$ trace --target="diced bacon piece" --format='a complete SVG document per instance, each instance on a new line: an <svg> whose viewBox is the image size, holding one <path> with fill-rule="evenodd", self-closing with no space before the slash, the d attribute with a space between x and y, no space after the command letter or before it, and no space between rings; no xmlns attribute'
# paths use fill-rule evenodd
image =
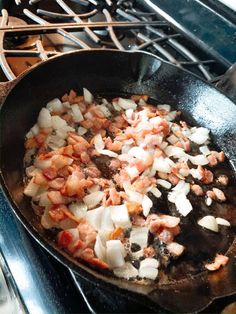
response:
<svg viewBox="0 0 236 314"><path fill-rule="evenodd" d="M65 179L63 178L57 178L53 180L48 182L48 186L53 189L55 190L59 190L62 189L65 183Z"/></svg>
<svg viewBox="0 0 236 314"><path fill-rule="evenodd" d="M207 156L207 158L209 162L209 166L213 167L217 165L218 161L216 157L217 156L215 156L211 154Z"/></svg>
<svg viewBox="0 0 236 314"><path fill-rule="evenodd" d="M80 186L80 182L83 178L84 180L84 174L82 172L78 171L74 171L68 178L65 185L66 194L69 196L72 196L77 194Z"/></svg>
<svg viewBox="0 0 236 314"><path fill-rule="evenodd" d="M52 204L62 204L64 203L64 199L63 197L59 191L49 191L47 194L48 197Z"/></svg>
<svg viewBox="0 0 236 314"><path fill-rule="evenodd" d="M201 181L205 184L209 184L213 182L214 177L212 172L211 171L206 169L201 166L197 166L199 167L197 168L199 172L201 177L202 177Z"/></svg>
<svg viewBox="0 0 236 314"><path fill-rule="evenodd" d="M116 152L121 150L122 146L122 142L115 140L113 143L110 137L108 137L105 141L105 146L106 146L108 150L114 151Z"/></svg>
<svg viewBox="0 0 236 314"><path fill-rule="evenodd" d="M113 240L120 239L120 235L123 234L123 228L119 227L118 227L113 231L112 231L109 237L109 240Z"/></svg>
<svg viewBox="0 0 236 314"><path fill-rule="evenodd" d="M145 224L145 220L142 216L136 215L134 216L132 216L132 224L136 226L144 226Z"/></svg>
<svg viewBox="0 0 236 314"><path fill-rule="evenodd" d="M153 247L151 246L144 248L143 251L145 257L154 257L155 255L155 251Z"/></svg>
<svg viewBox="0 0 236 314"><path fill-rule="evenodd" d="M116 171L114 170L118 170L121 166L121 162L117 159L113 158L110 162L109 166L111 170Z"/></svg>
<svg viewBox="0 0 236 314"><path fill-rule="evenodd" d="M66 214L65 216L63 209L64 205L56 205L52 206L49 210L49 215L52 220L57 223L65 219L66 218Z"/></svg>
<svg viewBox="0 0 236 314"><path fill-rule="evenodd" d="M61 231L58 235L58 245L63 248L68 248L69 246L73 241L73 237L72 233L68 230L65 230Z"/></svg>
<svg viewBox="0 0 236 314"><path fill-rule="evenodd" d="M96 240L97 233L95 229L87 222L82 222L78 225L79 235L80 239L86 244L86 246L93 248Z"/></svg>
<svg viewBox="0 0 236 314"><path fill-rule="evenodd" d="M101 176L101 172L95 165L93 166L89 166L86 168L84 170L85 175L86 175L92 178L99 178Z"/></svg>
<svg viewBox="0 0 236 314"><path fill-rule="evenodd" d="M46 178L45 177L42 172L36 172L34 178L34 183L41 186L47 186L48 182Z"/></svg>
<svg viewBox="0 0 236 314"><path fill-rule="evenodd" d="M226 256L221 254L217 254L213 262L214 263L205 264L205 268L206 268L210 271L214 271L219 269L221 266L225 266L228 262L229 258Z"/></svg>
<svg viewBox="0 0 236 314"><path fill-rule="evenodd" d="M164 228L158 235L159 240L163 242L169 244L167 243L173 242L175 236L179 234L180 233L180 229L179 226L177 226L173 228Z"/></svg>
<svg viewBox="0 0 236 314"><path fill-rule="evenodd" d="M126 206L128 210L129 215L131 216L138 215L142 213L142 206L140 204L133 202L126 202Z"/></svg>
<svg viewBox="0 0 236 314"><path fill-rule="evenodd" d="M224 186L227 186L229 181L229 178L225 175L219 175L216 181L218 183Z"/></svg>
<svg viewBox="0 0 236 314"><path fill-rule="evenodd" d="M217 199L223 202L227 200L226 199L225 195L222 190L221 190L217 188L213 188L213 191Z"/></svg>
<svg viewBox="0 0 236 314"><path fill-rule="evenodd" d="M58 174L57 175L57 171L56 168L52 167L50 167L43 169L42 172L45 177L49 180L52 180L56 178Z"/></svg>
<svg viewBox="0 0 236 314"><path fill-rule="evenodd" d="M69 168L70 167L66 166L62 168L57 170L57 175L60 177L66 178L70 175Z"/></svg>
<svg viewBox="0 0 236 314"><path fill-rule="evenodd" d="M115 188L110 188L109 190L109 194L111 201L111 205L120 205L121 201L121 196L120 198L119 192L117 192Z"/></svg>
<svg viewBox="0 0 236 314"><path fill-rule="evenodd" d="M86 153L85 151L81 153L80 158L82 162L82 163L87 164L90 162L90 158L87 152Z"/></svg>
<svg viewBox="0 0 236 314"><path fill-rule="evenodd" d="M202 187L196 184L192 184L194 185L191 185L191 190L194 194L198 196L202 196L204 193L202 188L200 188Z"/></svg>
<svg viewBox="0 0 236 314"><path fill-rule="evenodd" d="M168 215L159 215L159 217L161 220L161 225L166 228L173 228L179 225L180 221L180 218L178 217L176 217Z"/></svg>
<svg viewBox="0 0 236 314"><path fill-rule="evenodd" d="M92 121L87 119L88 120L81 121L80 124L81 126L87 129L89 129L93 127L93 122Z"/></svg>
<svg viewBox="0 0 236 314"><path fill-rule="evenodd" d="M58 170L59 169L72 164L73 163L73 159L62 155L54 155L52 158L52 166Z"/></svg>
<svg viewBox="0 0 236 314"><path fill-rule="evenodd" d="M67 145L69 146L65 146L63 149L63 155L70 157L72 156L74 152L73 147L72 145Z"/></svg>

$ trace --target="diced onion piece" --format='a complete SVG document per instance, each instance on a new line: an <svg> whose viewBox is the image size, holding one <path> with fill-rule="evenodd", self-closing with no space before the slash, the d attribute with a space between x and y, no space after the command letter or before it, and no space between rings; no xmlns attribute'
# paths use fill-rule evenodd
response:
<svg viewBox="0 0 236 314"><path fill-rule="evenodd" d="M174 242L170 243L167 246L168 251L174 256L179 256L183 253L184 249L184 246L178 243Z"/></svg>
<svg viewBox="0 0 236 314"><path fill-rule="evenodd" d="M94 208L97 205L102 201L104 194L105 193L101 191L97 191L95 192L94 192L85 196L83 199L84 203L87 205L88 209Z"/></svg>
<svg viewBox="0 0 236 314"><path fill-rule="evenodd" d="M106 118L110 117L111 116L111 112L109 110L105 105L100 105L102 106L98 106L99 108Z"/></svg>
<svg viewBox="0 0 236 314"><path fill-rule="evenodd" d="M129 280L130 278L134 278L138 276L138 271L131 263L127 262L121 267L117 268L116 267L113 271L116 276L120 278L123 278Z"/></svg>
<svg viewBox="0 0 236 314"><path fill-rule="evenodd" d="M31 129L31 133L32 131L33 135L37 135L39 132L39 128L38 124L35 124Z"/></svg>
<svg viewBox="0 0 236 314"><path fill-rule="evenodd" d="M200 173L198 169L191 168L189 171L193 178L200 180L202 179L202 175Z"/></svg>
<svg viewBox="0 0 236 314"><path fill-rule="evenodd" d="M136 109L137 105L133 100L129 99L119 98L118 100L118 104L121 108L126 110L127 109Z"/></svg>
<svg viewBox="0 0 236 314"><path fill-rule="evenodd" d="M157 184L167 189L170 189L171 187L171 183L165 180L161 179L157 179Z"/></svg>
<svg viewBox="0 0 236 314"><path fill-rule="evenodd" d="M140 269L139 270L139 277L148 279L155 280L158 275L158 270L157 268L149 267L144 267Z"/></svg>
<svg viewBox="0 0 236 314"><path fill-rule="evenodd" d="M153 204L153 203L150 198L146 195L144 195L142 203L143 210L143 214L146 218L147 217L149 213L151 208L152 208Z"/></svg>
<svg viewBox="0 0 236 314"><path fill-rule="evenodd" d="M62 129L63 129L67 126L67 122L63 119L60 117L56 115L54 117L53 115L51 119L52 121L52 127L57 130Z"/></svg>
<svg viewBox="0 0 236 314"><path fill-rule="evenodd" d="M40 197L39 202L39 206L48 206L52 204L52 203L48 197L47 192L45 192L41 194Z"/></svg>
<svg viewBox="0 0 236 314"><path fill-rule="evenodd" d="M114 158L118 157L118 154L110 150L104 149L102 150L100 150L99 153L103 155L107 155L108 156Z"/></svg>
<svg viewBox="0 0 236 314"><path fill-rule="evenodd" d="M114 227L113 222L111 218L111 216L110 207L105 207L102 213L100 228L100 231L110 232L114 230Z"/></svg>
<svg viewBox="0 0 236 314"><path fill-rule="evenodd" d="M149 228L145 227L133 227L131 232L130 235L130 243L134 243L138 244L141 248L141 249L147 247L148 236Z"/></svg>
<svg viewBox="0 0 236 314"><path fill-rule="evenodd" d="M71 105L72 112L73 114L73 118L75 122L80 122L84 120L84 118L82 114L78 105L79 104L75 104Z"/></svg>
<svg viewBox="0 0 236 314"><path fill-rule="evenodd" d="M132 180L138 176L139 174L139 173L138 169L134 166L130 167L127 167L126 170L128 174L131 179Z"/></svg>
<svg viewBox="0 0 236 314"><path fill-rule="evenodd" d="M125 204L121 205L113 206L110 206L111 218L116 227L128 228L131 227L131 224L128 212L128 210Z"/></svg>
<svg viewBox="0 0 236 314"><path fill-rule="evenodd" d="M184 149L179 147L174 147L176 146L169 145L165 150L166 155L169 157L180 158L184 156L185 154Z"/></svg>
<svg viewBox="0 0 236 314"><path fill-rule="evenodd" d="M218 225L216 220L214 216L210 215L206 215L208 216L205 216L198 221L198 224L203 227L212 231L217 232L219 231Z"/></svg>
<svg viewBox="0 0 236 314"><path fill-rule="evenodd" d="M43 169L50 167L52 162L51 158L46 159L42 160L38 158L36 158L34 162L34 165L36 168Z"/></svg>
<svg viewBox="0 0 236 314"><path fill-rule="evenodd" d="M133 147L128 151L128 154L134 157L139 159L146 160L148 157L149 159L149 153L142 148L137 146Z"/></svg>
<svg viewBox="0 0 236 314"><path fill-rule="evenodd" d="M165 173L169 173L171 172L171 168L167 160L167 158L160 157L156 157L154 160L153 167L156 171L164 172Z"/></svg>
<svg viewBox="0 0 236 314"><path fill-rule="evenodd" d="M206 205L209 206L212 204L212 198L208 197L207 197L205 201Z"/></svg>
<svg viewBox="0 0 236 314"><path fill-rule="evenodd" d="M76 218L82 218L86 216L87 210L87 205L84 203L80 202L76 202L74 203L73 203L69 205L69 209Z"/></svg>
<svg viewBox="0 0 236 314"><path fill-rule="evenodd" d="M88 112L84 114L84 118L89 119L87 120L92 120L93 118L93 116L91 112Z"/></svg>
<svg viewBox="0 0 236 314"><path fill-rule="evenodd" d="M33 197L36 195L39 189L39 185L35 184L34 181L34 176L27 185L24 190L24 193L26 196Z"/></svg>
<svg viewBox="0 0 236 314"><path fill-rule="evenodd" d="M99 234L97 234L96 239L95 245L94 248L95 253L98 258L104 261L106 261L106 249L103 244L102 242Z"/></svg>
<svg viewBox="0 0 236 314"><path fill-rule="evenodd" d="M105 143L103 141L101 134L97 134L94 138L94 142L95 148L98 152L103 149L104 149L105 145Z"/></svg>
<svg viewBox="0 0 236 314"><path fill-rule="evenodd" d="M85 128L80 126L78 129L78 134L82 136L82 135L86 134L88 130Z"/></svg>
<svg viewBox="0 0 236 314"><path fill-rule="evenodd" d="M205 128L201 127L200 128L196 128L195 130L189 137L190 140L199 145L204 144L202 143L206 142L209 137L208 134L209 136L209 130ZM191 131L193 129L192 127Z"/></svg>
<svg viewBox="0 0 236 314"><path fill-rule="evenodd" d="M112 104L115 110L117 111L121 111L122 109L121 108L116 101L113 101Z"/></svg>
<svg viewBox="0 0 236 314"><path fill-rule="evenodd" d="M91 193L96 192L100 190L100 186L98 185L94 185L88 188L87 189L89 193Z"/></svg>
<svg viewBox="0 0 236 314"><path fill-rule="evenodd" d="M112 268L122 267L125 263L124 256L125 258L125 250L123 245L120 240L110 240L106 242L107 249L106 254L107 261L111 269Z"/></svg>
<svg viewBox="0 0 236 314"><path fill-rule="evenodd" d="M26 167L25 170L27 177L32 177L34 175L36 168L32 165L33 166Z"/></svg>
<svg viewBox="0 0 236 314"><path fill-rule="evenodd" d="M197 165L205 165L209 163L208 158L207 160L206 156L202 155L190 156L189 154L189 160L190 160L192 164Z"/></svg>
<svg viewBox="0 0 236 314"><path fill-rule="evenodd" d="M230 222L228 220L218 217L217 216L216 221L218 225L230 226Z"/></svg>
<svg viewBox="0 0 236 314"><path fill-rule="evenodd" d="M159 262L157 259L151 258L146 258L140 262L140 267L139 269L145 268L147 267L158 268L160 263Z"/></svg>
<svg viewBox="0 0 236 314"><path fill-rule="evenodd" d="M209 146L204 145L204 146L199 147L200 152L204 155L206 156L210 154L211 153L208 147Z"/></svg>
<svg viewBox="0 0 236 314"><path fill-rule="evenodd" d="M186 216L188 215L191 210L192 212L192 206L189 200L187 199L185 194L184 193L180 193L176 198L175 201L176 208L181 215Z"/></svg>
<svg viewBox="0 0 236 314"><path fill-rule="evenodd" d="M100 230L101 225L101 221L104 208L102 206L95 209L87 211L86 218L86 219L96 230Z"/></svg>
<svg viewBox="0 0 236 314"><path fill-rule="evenodd" d="M159 105L156 107L160 110L164 110L168 112L172 109L171 108L170 105L164 104L163 105Z"/></svg>
<svg viewBox="0 0 236 314"><path fill-rule="evenodd" d="M94 98L90 91L88 89L84 88L83 87L83 91L84 101L88 103L92 103Z"/></svg>
<svg viewBox="0 0 236 314"><path fill-rule="evenodd" d="M48 229L50 229L55 226L55 222L53 221L49 215L48 210L47 208L46 208L42 216L41 217L41 226L42 224L43 228Z"/></svg>
<svg viewBox="0 0 236 314"><path fill-rule="evenodd" d="M44 108L42 108L39 114L38 119L38 124L40 128L48 128L52 127L52 121L51 117L52 118L48 109Z"/></svg>
<svg viewBox="0 0 236 314"><path fill-rule="evenodd" d="M152 187L150 190L151 193L157 198L161 197L162 193L159 191L160 190L155 187Z"/></svg>
<svg viewBox="0 0 236 314"><path fill-rule="evenodd" d="M178 142L179 139L173 134L171 135L167 138L167 140L168 142L173 145Z"/></svg>
<svg viewBox="0 0 236 314"><path fill-rule="evenodd" d="M143 199L143 195L142 194L137 192L130 189L125 189L126 194L128 195L130 203L131 202L135 202L139 204L142 204Z"/></svg>
<svg viewBox="0 0 236 314"><path fill-rule="evenodd" d="M127 109L125 113L128 119L132 119L133 114L134 110L132 109Z"/></svg>
<svg viewBox="0 0 236 314"><path fill-rule="evenodd" d="M46 108L50 111L56 112L60 112L63 108L63 105L61 101L57 98L54 99L48 102Z"/></svg>

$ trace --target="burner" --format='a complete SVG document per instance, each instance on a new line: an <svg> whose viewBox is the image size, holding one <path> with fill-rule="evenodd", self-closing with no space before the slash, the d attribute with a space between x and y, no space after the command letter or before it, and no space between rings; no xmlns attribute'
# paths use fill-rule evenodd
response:
<svg viewBox="0 0 236 314"><path fill-rule="evenodd" d="M4 48L9 49L16 49L14 48L23 49L31 49L35 47L36 43L36 41L40 39L40 36L38 35L31 35L29 36L21 36L7 37L6 35L4 42ZM11 16L9 16L8 19L8 26L24 26L28 24L23 20L19 18ZM1 24L2 17L0 17L0 22Z"/></svg>

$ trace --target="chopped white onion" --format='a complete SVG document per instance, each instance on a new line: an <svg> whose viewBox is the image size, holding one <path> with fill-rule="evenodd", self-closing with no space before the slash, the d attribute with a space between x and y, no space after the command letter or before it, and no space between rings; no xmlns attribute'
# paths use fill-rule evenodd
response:
<svg viewBox="0 0 236 314"><path fill-rule="evenodd" d="M150 190L151 193L157 198L161 197L162 193L159 191L160 190L155 187L152 187Z"/></svg>
<svg viewBox="0 0 236 314"><path fill-rule="evenodd" d="M142 204L143 199L143 195L142 194L130 189L130 188L125 185L127 184L124 184L124 188L127 195L128 195L130 203L131 202L135 202L139 204Z"/></svg>
<svg viewBox="0 0 236 314"><path fill-rule="evenodd" d="M48 128L52 127L52 121L51 117L52 118L48 109L44 108L42 108L38 116L38 124L40 128Z"/></svg>
<svg viewBox="0 0 236 314"><path fill-rule="evenodd" d="M212 198L208 197L207 197L205 201L206 205L209 206L212 204Z"/></svg>
<svg viewBox="0 0 236 314"><path fill-rule="evenodd" d="M109 117L111 116L111 113L108 108L104 105L99 105L101 106L97 106L107 119Z"/></svg>
<svg viewBox="0 0 236 314"><path fill-rule="evenodd" d="M76 122L80 122L84 120L84 118L82 114L78 105L79 104L75 104L71 105L71 106L73 118L74 121Z"/></svg>
<svg viewBox="0 0 236 314"><path fill-rule="evenodd" d="M121 204L123 205L112 206L108 207L110 208L111 218L116 227L128 228L131 227L131 222L129 217L128 210L125 204Z"/></svg>
<svg viewBox="0 0 236 314"><path fill-rule="evenodd" d="M39 128L38 124L35 124L31 129L31 133L32 131L33 135L37 135L39 132Z"/></svg>
<svg viewBox="0 0 236 314"><path fill-rule="evenodd" d="M129 99L119 98L118 101L118 106L122 107L121 108L126 110L127 109L136 109L137 105L133 100Z"/></svg>
<svg viewBox="0 0 236 314"><path fill-rule="evenodd" d="M157 268L149 267L144 267L141 269L139 269L139 277L148 279L155 280L158 274L158 270Z"/></svg>
<svg viewBox="0 0 236 314"><path fill-rule="evenodd" d="M27 185L24 190L24 193L26 196L33 197L36 195L39 189L39 185L35 184L34 181L34 176Z"/></svg>
<svg viewBox="0 0 236 314"><path fill-rule="evenodd" d="M200 152L205 156L209 155L211 153L207 145L205 145L200 147L199 148Z"/></svg>
<svg viewBox="0 0 236 314"><path fill-rule="evenodd" d="M28 178L29 176L29 178L33 176L35 172L36 168L32 165L30 166L25 168L25 171Z"/></svg>
<svg viewBox="0 0 236 314"><path fill-rule="evenodd" d="M61 101L57 98L56 98L52 100L47 103L46 108L50 111L56 112L60 112L63 108L63 105Z"/></svg>
<svg viewBox="0 0 236 314"><path fill-rule="evenodd" d="M84 203L87 205L88 209L94 208L96 206L102 201L104 194L105 193L101 191L97 191L95 192L94 192L85 196L83 199Z"/></svg>
<svg viewBox="0 0 236 314"><path fill-rule="evenodd" d="M178 194L175 200L175 202L176 208L181 215L186 216L187 216L192 209L193 209L191 204L184 193L179 193L181 194Z"/></svg>
<svg viewBox="0 0 236 314"><path fill-rule="evenodd" d="M94 98L90 91L88 89L84 88L83 89L84 101L88 103L92 103Z"/></svg>
<svg viewBox="0 0 236 314"><path fill-rule="evenodd" d="M110 240L106 242L107 249L106 252L106 258L110 268L114 268L121 267L125 264L124 256L125 258L125 250L123 245L120 240Z"/></svg>
<svg viewBox="0 0 236 314"><path fill-rule="evenodd" d="M179 256L183 253L184 249L184 246L178 243L174 242L170 243L167 246L168 251L174 256Z"/></svg>
<svg viewBox="0 0 236 314"><path fill-rule="evenodd" d="M216 221L218 225L230 226L230 222L228 220L218 217L217 216Z"/></svg>
<svg viewBox="0 0 236 314"><path fill-rule="evenodd" d="M138 169L134 166L130 167L126 167L126 170L128 174L131 179L132 180L138 176L139 174L139 173Z"/></svg>
<svg viewBox="0 0 236 314"><path fill-rule="evenodd" d="M159 157L155 157L154 160L153 164L153 168L157 171L160 171L165 173L169 173L171 172L171 168L168 162L167 158Z"/></svg>
<svg viewBox="0 0 236 314"><path fill-rule="evenodd" d="M105 149L104 150L105 144L103 141L101 134L97 134L94 138L94 142L95 148L96 149L98 153L109 156L110 157L114 157L115 159L118 155L118 154L112 151Z"/></svg>
<svg viewBox="0 0 236 314"><path fill-rule="evenodd" d="M145 227L133 227L131 232L130 235L130 243L134 243L138 244L141 248L142 249L146 247L147 247L148 236L149 228Z"/></svg>
<svg viewBox="0 0 236 314"><path fill-rule="evenodd" d="M103 261L106 261L106 249L103 244L102 242L99 234L97 234L96 239L95 245L94 247L94 251L97 257Z"/></svg>
<svg viewBox="0 0 236 314"><path fill-rule="evenodd" d="M182 148L170 145L168 146L167 146L165 150L165 154L169 157L180 158L184 156L185 154L184 149Z"/></svg>
<svg viewBox="0 0 236 314"><path fill-rule="evenodd" d="M81 202L75 202L69 205L69 209L76 218L82 218L86 216L87 210L87 205Z"/></svg>
<svg viewBox="0 0 236 314"><path fill-rule="evenodd" d="M122 109L121 108L116 101L113 101L112 104L115 110L117 111L121 111Z"/></svg>
<svg viewBox="0 0 236 314"><path fill-rule="evenodd" d="M171 135L167 138L167 140L168 142L173 145L178 142L179 139L173 134Z"/></svg>
<svg viewBox="0 0 236 314"><path fill-rule="evenodd" d="M118 277L121 278L123 278L129 280L130 278L134 278L138 276L138 271L131 263L127 262L121 267L113 269L114 274Z"/></svg>
<svg viewBox="0 0 236 314"><path fill-rule="evenodd" d="M208 158L207 160L206 156L202 155L190 156L189 154L189 160L190 160L192 164L197 165L205 165L209 163Z"/></svg>
<svg viewBox="0 0 236 314"><path fill-rule="evenodd" d="M189 137L190 140L199 145L200 145L207 141L209 137L209 130L205 128L201 127L197 128L192 128L191 131L193 131L191 135Z"/></svg>
<svg viewBox="0 0 236 314"><path fill-rule="evenodd" d="M143 196L142 206L143 210L143 214L146 218L147 217L149 213L151 208L152 208L153 204L152 200L146 195Z"/></svg>
<svg viewBox="0 0 236 314"><path fill-rule="evenodd" d="M86 119L91 120L93 119L93 116L91 112L86 112L84 115L85 120Z"/></svg>
<svg viewBox="0 0 236 314"><path fill-rule="evenodd" d="M41 194L39 200L39 206L48 206L52 204L52 203L48 197L47 194L47 192L45 192Z"/></svg>
<svg viewBox="0 0 236 314"><path fill-rule="evenodd" d="M46 159L42 160L38 158L35 158L34 165L36 168L43 169L50 167L52 162L51 158Z"/></svg>
<svg viewBox="0 0 236 314"><path fill-rule="evenodd" d="M171 108L170 105L166 104L162 104L164 105L159 105L156 107L160 110L164 110L168 112L172 109Z"/></svg>
<svg viewBox="0 0 236 314"><path fill-rule="evenodd" d="M217 232L219 231L218 225L216 220L214 216L210 215L206 215L208 216L205 216L198 221L198 224L203 227L212 231Z"/></svg>
<svg viewBox="0 0 236 314"><path fill-rule="evenodd" d="M200 180L202 179L202 175L200 173L198 169L191 168L189 171L193 178Z"/></svg>
<svg viewBox="0 0 236 314"><path fill-rule="evenodd" d="M113 222L111 218L111 214L110 207L105 207L103 210L101 218L100 231L111 232L115 229L114 228Z"/></svg>
<svg viewBox="0 0 236 314"><path fill-rule="evenodd" d="M63 129L67 126L67 122L65 120L58 116L52 116L51 120L52 122L52 127L57 130L59 129Z"/></svg>
<svg viewBox="0 0 236 314"><path fill-rule="evenodd" d="M127 109L125 113L127 118L131 120L133 115L134 110L132 109Z"/></svg>
<svg viewBox="0 0 236 314"><path fill-rule="evenodd" d="M136 158L146 160L148 157L149 159L149 153L142 148L137 146L134 146L136 147L132 147L129 151L128 154Z"/></svg>
<svg viewBox="0 0 236 314"><path fill-rule="evenodd" d="M171 187L171 183L165 180L161 179L157 179L157 184L167 189L170 189Z"/></svg>
<svg viewBox="0 0 236 314"><path fill-rule="evenodd" d="M145 268L147 267L158 268L160 264L158 260L153 258L146 258L140 262L140 267L139 269Z"/></svg>
<svg viewBox="0 0 236 314"><path fill-rule="evenodd" d="M85 128L80 126L78 129L78 134L82 136L82 135L86 134L88 130Z"/></svg>
<svg viewBox="0 0 236 314"><path fill-rule="evenodd" d="M102 216L104 208L102 206L92 210L88 210L86 215L86 219L96 230L100 230Z"/></svg>

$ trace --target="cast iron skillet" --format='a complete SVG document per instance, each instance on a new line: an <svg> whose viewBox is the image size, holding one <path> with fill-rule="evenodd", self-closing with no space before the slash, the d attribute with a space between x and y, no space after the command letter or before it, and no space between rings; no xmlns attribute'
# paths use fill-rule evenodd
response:
<svg viewBox="0 0 236 314"><path fill-rule="evenodd" d="M1 181L3 189L17 217L34 238L56 258L79 275L93 282L102 287L109 288L139 300L144 300L146 304L158 304L167 309L176 312L192 312L201 310L209 304L214 298L235 293L236 289L236 268L235 261L236 243L235 238L227 253L230 258L228 265L219 271L209 274L204 271L195 276L191 275L176 281L172 281L151 286L144 286L107 276L79 262L74 260L65 253L58 249L51 235L42 228L30 207L29 200L23 196L23 175L24 137L27 132L35 122L40 108L53 98L61 96L72 88L77 91L82 93L82 87L86 87L95 94L117 95L132 94L147 94L160 103L167 103L181 111L189 123L203 126L210 129L215 142L226 154L234 170L236 169L236 106L226 97L214 88L191 74L165 62L150 54L139 52L124 52L108 50L84 50L66 54L62 56L53 58L34 67L19 77L14 83L1 107Z"/></svg>

